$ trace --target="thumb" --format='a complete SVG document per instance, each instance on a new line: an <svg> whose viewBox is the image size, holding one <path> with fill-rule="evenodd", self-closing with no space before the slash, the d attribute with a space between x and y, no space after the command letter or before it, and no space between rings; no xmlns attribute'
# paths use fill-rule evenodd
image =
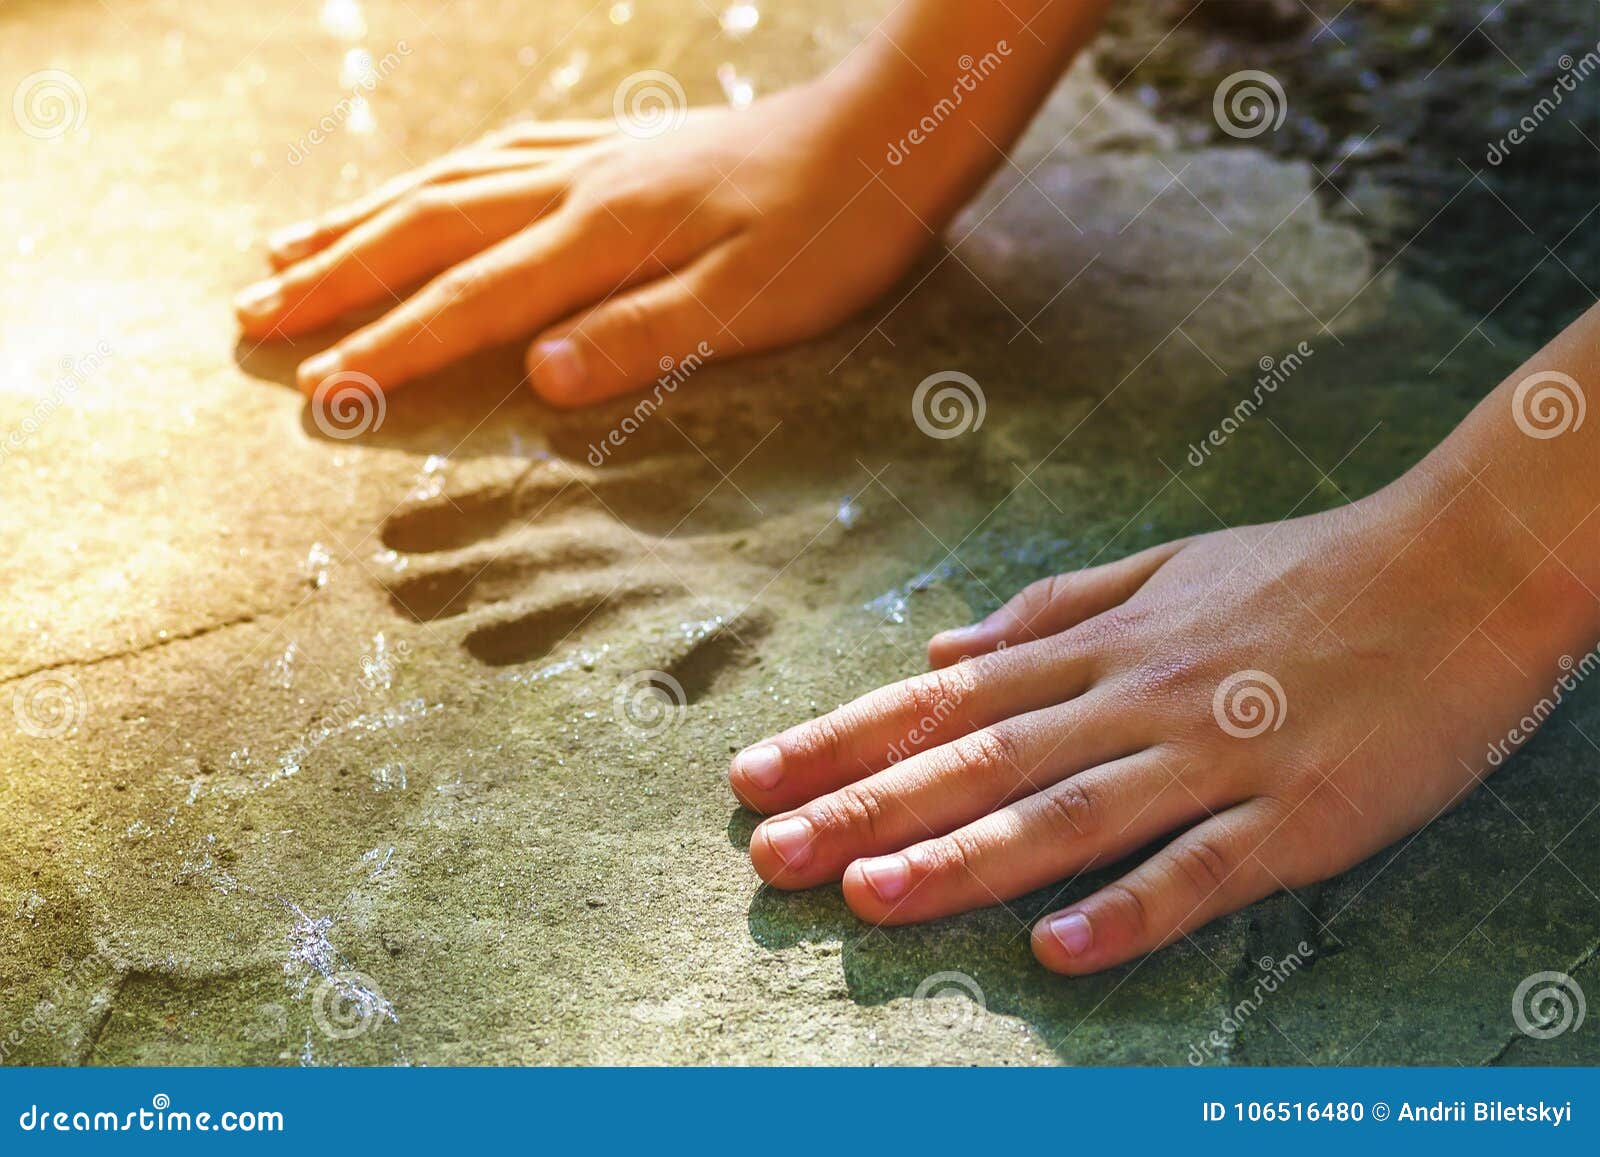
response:
<svg viewBox="0 0 1600 1157"><path fill-rule="evenodd" d="M684 282L670 277L620 294L585 313L557 324L537 337L528 350L527 369L533 388L546 400L560 407L580 407L657 382L670 384L674 389L719 352L720 341L736 344L709 308Z"/></svg>
<svg viewBox="0 0 1600 1157"><path fill-rule="evenodd" d="M1108 564L1046 578L1029 585L999 609L975 625L944 631L929 641L930 665L943 668L966 656L989 653L999 648L1039 640L1069 629L1129 600L1189 540L1178 540L1153 547Z"/></svg>

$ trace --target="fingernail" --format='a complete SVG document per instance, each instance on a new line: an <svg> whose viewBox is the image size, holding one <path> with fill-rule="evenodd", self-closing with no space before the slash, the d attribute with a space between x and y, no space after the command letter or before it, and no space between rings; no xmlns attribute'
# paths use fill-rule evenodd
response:
<svg viewBox="0 0 1600 1157"><path fill-rule="evenodd" d="M295 260L304 255L316 233L316 227L311 224L303 223L286 227L269 235L267 239L267 247L277 255L288 260Z"/></svg>
<svg viewBox="0 0 1600 1157"><path fill-rule="evenodd" d="M789 869L801 867L810 860L813 837L810 823L801 817L792 817L767 823L762 829L767 843Z"/></svg>
<svg viewBox="0 0 1600 1157"><path fill-rule="evenodd" d="M865 880L880 899L891 904L904 894L909 880L909 865L903 856L895 855L881 858L860 861L859 866Z"/></svg>
<svg viewBox="0 0 1600 1157"><path fill-rule="evenodd" d="M775 745L763 744L749 749L738 755L734 762L734 771L742 778L764 790L770 790L778 785L782 778L782 753Z"/></svg>
<svg viewBox="0 0 1600 1157"><path fill-rule="evenodd" d="M331 349L312 357L301 364L297 372L297 380L302 391L310 393L325 379L339 370L343 361L341 353L336 349Z"/></svg>
<svg viewBox="0 0 1600 1157"><path fill-rule="evenodd" d="M1090 947L1093 937L1092 927L1086 916L1076 911L1057 915L1048 922L1048 929L1069 955L1080 955Z"/></svg>
<svg viewBox="0 0 1600 1157"><path fill-rule="evenodd" d="M587 376L582 356L575 343L566 339L537 342L534 347L531 372L541 389L562 397L574 397L581 391Z"/></svg>
<svg viewBox="0 0 1600 1157"><path fill-rule="evenodd" d="M281 304L282 295L279 283L276 279L267 279L246 288L237 295L234 302L236 311L251 318L259 318L275 313Z"/></svg>

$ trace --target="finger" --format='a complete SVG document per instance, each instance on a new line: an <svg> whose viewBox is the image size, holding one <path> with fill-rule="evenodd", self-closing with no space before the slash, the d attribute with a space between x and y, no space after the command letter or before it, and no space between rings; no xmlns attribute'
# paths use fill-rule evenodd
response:
<svg viewBox="0 0 1600 1157"><path fill-rule="evenodd" d="M564 149L481 149L452 154L387 181L368 194L315 218L291 224L270 234L266 240L269 263L279 271L322 250L360 224L372 218L421 188L454 183L499 172L530 169L568 155Z"/></svg>
<svg viewBox="0 0 1600 1157"><path fill-rule="evenodd" d="M612 120L588 119L567 119L563 120L533 120L517 122L484 135L478 143L480 147L491 148L526 147L570 147L600 140L617 134L617 124Z"/></svg>
<svg viewBox="0 0 1600 1157"><path fill-rule="evenodd" d="M760 877L781 888L808 888L839 878L849 864L863 857L898 851L952 831L1012 801L1044 789L1073 774L1143 747L1138 718L1108 710L1111 693L1093 691L1073 701L1010 718L903 761L760 825L751 839L751 858Z"/></svg>
<svg viewBox="0 0 1600 1157"><path fill-rule="evenodd" d="M659 257L643 252L643 231L631 232L604 210L576 212L568 206L443 273L389 313L298 367L300 388L310 393L331 374L352 372L370 376L383 390L392 388L484 348L520 337L623 284L655 276L690 254L670 250Z"/></svg>
<svg viewBox="0 0 1600 1157"><path fill-rule="evenodd" d="M769 813L786 810L855 781L911 755L1006 719L1073 699L1092 684L1097 658L1081 640L1058 636L927 673L872 692L819 717L758 743L734 757L729 782L740 800L754 810Z"/></svg>
<svg viewBox="0 0 1600 1157"><path fill-rule="evenodd" d="M1032 584L979 623L942 632L930 641L928 649L930 666L943 667L966 655L974 655L1059 633L1127 601L1167 561L1186 544L1181 539L1142 551L1113 563L1045 578Z"/></svg>
<svg viewBox="0 0 1600 1157"><path fill-rule="evenodd" d="M1158 837L1237 802L1240 793L1221 777L1185 777L1185 767L1173 752L1156 747L1063 778L964 827L896 853L852 863L843 876L846 903L863 919L880 924L902 924L927 920L1003 902L1102 864L1112 863Z"/></svg>
<svg viewBox="0 0 1600 1157"><path fill-rule="evenodd" d="M716 252L703 256L685 270L613 296L576 318L566 320L540 334L528 350L527 367L532 385L548 402L565 407L585 405L655 382L658 400L730 345L738 349L738 342L723 326L718 316L729 311L729 283Z"/></svg>
<svg viewBox="0 0 1600 1157"><path fill-rule="evenodd" d="M240 321L247 334L292 336L319 328L358 307L398 298L401 290L501 240L548 212L560 199L563 187L557 178L536 173L480 177L446 187L423 190L360 225L322 251L243 291L236 304Z"/></svg>
<svg viewBox="0 0 1600 1157"><path fill-rule="evenodd" d="M1068 908L1043 919L1033 928L1032 945L1036 957L1050 970L1075 975L1096 972L1157 949L1189 931L1285 887L1256 852L1273 833L1277 812L1265 799L1257 798L1200 823L1121 879Z"/></svg>

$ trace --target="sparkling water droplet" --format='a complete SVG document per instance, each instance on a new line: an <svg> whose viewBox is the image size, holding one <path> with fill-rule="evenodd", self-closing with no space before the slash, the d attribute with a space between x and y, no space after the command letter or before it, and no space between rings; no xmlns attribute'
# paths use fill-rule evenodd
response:
<svg viewBox="0 0 1600 1157"><path fill-rule="evenodd" d="M760 12L754 3L735 3L724 9L719 18L719 22L723 31L737 37L745 35L756 27L759 22Z"/></svg>
<svg viewBox="0 0 1600 1157"><path fill-rule="evenodd" d="M357 0L325 0L320 11L319 20L324 30L341 39L352 41L359 40L366 34L367 28L361 5Z"/></svg>
<svg viewBox="0 0 1600 1157"><path fill-rule="evenodd" d="M748 108L754 98L755 92L754 84L750 79L740 76L732 63L725 63L718 67L716 74L725 96L731 106L736 109Z"/></svg>

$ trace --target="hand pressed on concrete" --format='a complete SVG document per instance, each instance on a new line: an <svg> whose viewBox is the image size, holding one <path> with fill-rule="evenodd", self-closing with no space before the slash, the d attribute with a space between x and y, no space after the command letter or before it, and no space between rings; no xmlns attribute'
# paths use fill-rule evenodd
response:
<svg viewBox="0 0 1600 1157"><path fill-rule="evenodd" d="M907 0L874 26L862 44L824 77L757 101L747 109L672 110L670 132L617 120L531 124L501 132L394 181L358 202L287 229L268 242L275 274L243 291L234 305L250 338L302 336L358 308L394 305L387 314L301 364L297 380L308 393L333 374L364 375L386 391L491 345L531 338L526 367L533 388L557 406L587 405L657 380L664 359L731 357L788 344L830 329L885 292L996 167L1071 58L1093 33L1105 0L1065 5L1029 0L998 6ZM1005 64L954 103L950 93L966 72L964 49ZM943 119L936 140L889 160L889 146L920 130L936 108Z"/></svg>
<svg viewBox="0 0 1600 1157"><path fill-rule="evenodd" d="M838 323L888 287L932 237L913 205L873 178L857 158L869 145L852 137L841 98L804 88L777 95L743 111L708 110L691 113L681 128L653 140L630 137L611 122L532 124L496 135L315 220L291 227L268 242L277 273L240 294L235 307L247 335L293 337L315 330L358 308L392 304L388 313L300 364L298 383L308 393L334 372L365 374L386 391L491 345L530 337L526 365L531 384L545 399L562 406L586 405L656 380L663 358L742 355L809 337Z"/></svg>
<svg viewBox="0 0 1600 1157"><path fill-rule="evenodd" d="M1171 842L1110 885L1037 923L1031 941L1038 960L1059 973L1089 973L1126 961L1273 892L1316 882L1355 864L1458 804L1500 761L1487 757L1600 634L1600 473L1592 428L1574 426L1559 438L1527 433L1526 381L1595 381L1599 306L1495 391L1430 458L1385 490L1352 505L1292 521L1218 531L1033 585L980 624L935 636L928 649L933 672L876 691L747 749L734 758L729 781L743 803L769 817L749 845L756 872L775 888L801 889L841 880L846 903L866 921L902 925L998 903L1119 860L1158 839Z"/></svg>

